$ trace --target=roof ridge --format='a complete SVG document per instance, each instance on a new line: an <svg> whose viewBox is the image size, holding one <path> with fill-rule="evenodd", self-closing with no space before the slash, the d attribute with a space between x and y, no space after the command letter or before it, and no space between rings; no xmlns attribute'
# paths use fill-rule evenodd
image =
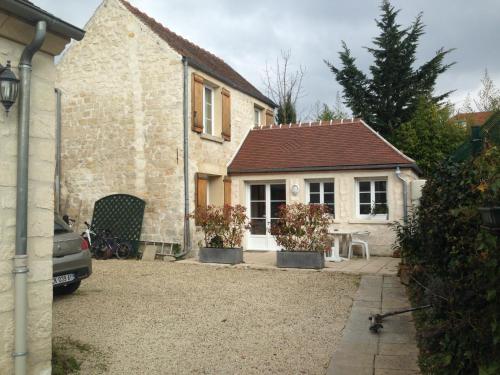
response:
<svg viewBox="0 0 500 375"><path fill-rule="evenodd" d="M352 124L359 123L363 122L361 118L347 118L349 119L326 120L303 122L288 123L278 124L276 123L268 125L262 125L254 127L252 130L261 130L282 129L293 128L293 129L310 127L317 126L347 125Z"/></svg>

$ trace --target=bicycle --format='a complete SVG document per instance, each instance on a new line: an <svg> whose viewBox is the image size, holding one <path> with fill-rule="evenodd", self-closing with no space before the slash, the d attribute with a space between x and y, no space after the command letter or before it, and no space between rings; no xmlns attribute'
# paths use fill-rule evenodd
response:
<svg viewBox="0 0 500 375"><path fill-rule="evenodd" d="M132 251L132 247L130 243L126 241L122 241L117 237L112 235L109 230L104 230L97 233L95 237L94 242L91 248L94 256L97 259L108 259L114 256L118 259L127 259Z"/></svg>

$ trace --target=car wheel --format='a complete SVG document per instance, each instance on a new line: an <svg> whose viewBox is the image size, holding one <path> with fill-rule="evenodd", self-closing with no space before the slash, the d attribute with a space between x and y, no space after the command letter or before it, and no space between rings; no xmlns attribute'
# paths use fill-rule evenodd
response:
<svg viewBox="0 0 500 375"><path fill-rule="evenodd" d="M81 283L80 279L78 282L72 283L68 285L57 287L53 289L54 294L57 295L66 295L71 294L76 291L79 287Z"/></svg>

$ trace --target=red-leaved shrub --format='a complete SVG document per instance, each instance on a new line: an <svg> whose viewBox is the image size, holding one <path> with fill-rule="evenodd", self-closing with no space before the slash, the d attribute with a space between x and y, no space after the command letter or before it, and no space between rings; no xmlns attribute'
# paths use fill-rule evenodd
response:
<svg viewBox="0 0 500 375"><path fill-rule="evenodd" d="M276 223L271 226L271 234L275 236L277 244L287 251L300 251L323 252L328 248L330 241L328 235L328 229L333 220L326 205L295 203L287 205L280 206L279 217Z"/></svg>
<svg viewBox="0 0 500 375"><path fill-rule="evenodd" d="M204 234L204 243L205 247L229 248L236 248L241 247L241 243L244 235L244 231L249 228L248 219L246 215L246 208L241 205L231 206L226 204L222 207L211 205L205 207L198 207L190 217L194 218L198 227Z"/></svg>

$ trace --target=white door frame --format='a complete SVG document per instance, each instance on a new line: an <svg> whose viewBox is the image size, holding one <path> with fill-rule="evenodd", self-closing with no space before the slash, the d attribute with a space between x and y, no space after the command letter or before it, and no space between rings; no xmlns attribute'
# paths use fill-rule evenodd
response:
<svg viewBox="0 0 500 375"><path fill-rule="evenodd" d="M286 181L280 180L274 181L254 181L246 183L246 197L247 207L249 207L249 214L251 219L251 203L250 190L252 185L265 185L265 210L266 234L260 235L251 234L249 229L247 230L246 237L246 250L271 251L276 251L280 249L273 236L269 233L271 209L271 185L285 185L285 193L287 192ZM286 194L285 201L288 198Z"/></svg>

